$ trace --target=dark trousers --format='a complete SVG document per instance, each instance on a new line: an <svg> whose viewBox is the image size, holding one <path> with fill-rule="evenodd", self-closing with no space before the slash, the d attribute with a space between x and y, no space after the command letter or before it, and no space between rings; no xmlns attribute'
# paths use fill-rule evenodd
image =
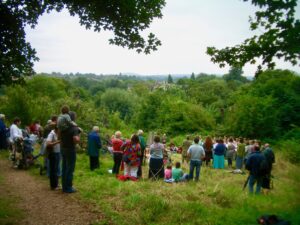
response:
<svg viewBox="0 0 300 225"><path fill-rule="evenodd" d="M52 152L48 155L49 165L49 169L50 187L52 188L56 188L58 185L58 172L60 157L60 153L56 153Z"/></svg>
<svg viewBox="0 0 300 225"><path fill-rule="evenodd" d="M150 158L149 169L149 175L148 173L149 178L164 178L164 168L163 159Z"/></svg>
<svg viewBox="0 0 300 225"><path fill-rule="evenodd" d="M75 149L62 149L62 188L64 192L72 191L73 181L73 174L75 169L76 159L76 153Z"/></svg>
<svg viewBox="0 0 300 225"><path fill-rule="evenodd" d="M195 180L198 181L200 176L200 172L202 161L195 160L191 160L190 163L189 179L192 180L193 180L194 172L195 169L196 171L196 173Z"/></svg>
<svg viewBox="0 0 300 225"><path fill-rule="evenodd" d="M114 164L113 166L112 173L115 174L119 174L120 166L121 166L122 158L123 154L121 153L113 153Z"/></svg>
<svg viewBox="0 0 300 225"><path fill-rule="evenodd" d="M142 167L144 156L143 155L139 157L140 159L140 163L138 167L137 176L138 178L142 177Z"/></svg>
<svg viewBox="0 0 300 225"><path fill-rule="evenodd" d="M229 168L230 167L232 167L232 158L227 158Z"/></svg>
<svg viewBox="0 0 300 225"><path fill-rule="evenodd" d="M90 170L93 170L99 168L99 157L97 156L91 156L89 157L90 159Z"/></svg>
<svg viewBox="0 0 300 225"><path fill-rule="evenodd" d="M0 149L7 149L8 147L6 134L3 132L4 133L0 133Z"/></svg>

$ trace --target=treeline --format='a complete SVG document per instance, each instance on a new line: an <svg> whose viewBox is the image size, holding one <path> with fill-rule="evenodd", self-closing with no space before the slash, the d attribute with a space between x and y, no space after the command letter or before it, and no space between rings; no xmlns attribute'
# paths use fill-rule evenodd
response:
<svg viewBox="0 0 300 225"><path fill-rule="evenodd" d="M126 76L94 77L93 75L72 77L68 76L55 77L42 75L38 75L26 80L25 84L6 87L1 87L0 106L0 112L6 114L10 121L16 116L20 117L25 125L29 124L34 120L39 119L44 124L52 114L59 114L60 107L64 104L70 105L71 109L77 112L79 125L88 131L95 124L99 125L105 133L117 130L121 130L130 132L140 129L165 133L171 136L196 133L216 135L229 135L263 139L269 138L274 140L285 137L289 139L300 136L299 128L300 124L300 76L288 70L276 70L263 72L257 79L250 81L242 76L242 70L233 68L223 77L213 75L201 74L172 81L166 78L165 82L160 82L152 80L142 80L133 76Z"/></svg>

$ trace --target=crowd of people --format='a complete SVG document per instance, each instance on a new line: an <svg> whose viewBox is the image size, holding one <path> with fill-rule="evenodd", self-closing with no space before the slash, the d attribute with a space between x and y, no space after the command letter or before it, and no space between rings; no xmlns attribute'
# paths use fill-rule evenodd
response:
<svg viewBox="0 0 300 225"><path fill-rule="evenodd" d="M240 138L236 139L232 138L212 138L208 136L204 139L199 136L192 138L188 135L181 146L177 147L172 141L168 147L166 144L166 135L155 135L152 142L147 145L145 140L143 131L140 130L128 139L123 138L121 131L116 131L108 141L110 145L109 149L112 155L113 161L112 173L121 180L129 179L134 180L147 177L153 180L164 179L167 183L199 181L202 164L208 168L219 169L225 169L225 160L229 169L235 168L235 173L243 173L245 169L249 171L249 175L247 182L250 194L254 192L254 185L256 184L255 194L261 193L261 188L270 189L270 182L272 165L275 161L274 153L268 144L263 145L258 141ZM27 128L27 132L41 139L41 149L39 155L45 156L45 164L47 168L47 173L49 177L51 190L56 190L61 188L63 192L68 193L73 193L77 191L73 186L73 178L76 162L76 146L80 141L81 129L76 123L76 113L71 111L68 106L62 106L60 116L53 116L43 128L38 120ZM8 128L4 124L5 116L0 113L0 149L7 149L10 144L13 157L14 165L17 166L23 156L18 149L18 143L24 139L24 132L20 129L21 121L19 118L15 118L12 125ZM89 157L90 170L94 170L100 167L99 158L100 149L103 147L99 132L99 126L94 126L88 135L87 142L87 153ZM173 162L172 157L173 153L180 153L182 158L180 163L179 161ZM143 174L145 160L149 163L148 175ZM189 170L186 174L181 167L182 164L188 165ZM61 175L61 187L59 185L59 178ZM123 175L119 172L123 170Z"/></svg>

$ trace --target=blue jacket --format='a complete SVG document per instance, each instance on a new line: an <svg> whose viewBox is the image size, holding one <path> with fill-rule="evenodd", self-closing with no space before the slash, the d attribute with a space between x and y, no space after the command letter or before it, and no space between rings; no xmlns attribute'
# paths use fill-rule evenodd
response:
<svg viewBox="0 0 300 225"><path fill-rule="evenodd" d="M7 135L8 131L3 120L1 118L0 120L0 149L6 149L7 147Z"/></svg>
<svg viewBox="0 0 300 225"><path fill-rule="evenodd" d="M259 171L261 162L265 159L265 158L261 152L259 151L254 151L256 152L252 152L246 162L246 169L250 171L250 174L255 176L259 176Z"/></svg>
<svg viewBox="0 0 300 225"><path fill-rule="evenodd" d="M93 131L89 133L88 138L88 154L89 156L98 157L99 155L99 150L102 146L99 134L97 132Z"/></svg>
<svg viewBox="0 0 300 225"><path fill-rule="evenodd" d="M222 156L220 155L224 155L226 150L226 146L223 144L219 144L221 143L217 144L217 145L214 150L214 154L217 155Z"/></svg>

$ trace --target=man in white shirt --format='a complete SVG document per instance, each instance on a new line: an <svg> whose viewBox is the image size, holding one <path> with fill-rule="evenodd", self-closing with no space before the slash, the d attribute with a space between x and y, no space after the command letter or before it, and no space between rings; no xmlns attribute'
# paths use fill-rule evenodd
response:
<svg viewBox="0 0 300 225"><path fill-rule="evenodd" d="M19 118L15 118L13 123L10 128L10 139L11 143L14 143L18 138L23 139L23 137L21 129L19 129L20 123L21 125L21 120Z"/></svg>
<svg viewBox="0 0 300 225"><path fill-rule="evenodd" d="M18 167L22 158L22 146L21 144L23 140L23 137L21 129L19 127L21 123L21 121L19 118L15 118L13 123L10 128L10 137L9 139L12 145L12 149L11 158L14 162L16 167Z"/></svg>

